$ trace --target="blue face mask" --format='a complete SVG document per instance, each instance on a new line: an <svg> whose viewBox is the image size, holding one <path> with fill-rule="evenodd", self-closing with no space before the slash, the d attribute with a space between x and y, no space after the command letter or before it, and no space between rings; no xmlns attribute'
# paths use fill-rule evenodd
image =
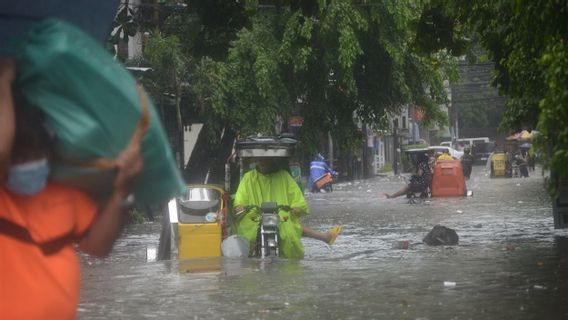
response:
<svg viewBox="0 0 568 320"><path fill-rule="evenodd" d="M24 195L33 195L38 193L43 190L47 182L50 170L47 159L42 159L36 161L28 162L16 165L10 167L8 174L8 181L6 187L13 193Z"/></svg>

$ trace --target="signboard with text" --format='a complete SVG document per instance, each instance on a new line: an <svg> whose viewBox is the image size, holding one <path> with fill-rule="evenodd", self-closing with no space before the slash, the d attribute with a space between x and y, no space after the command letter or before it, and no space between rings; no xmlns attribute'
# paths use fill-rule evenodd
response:
<svg viewBox="0 0 568 320"><path fill-rule="evenodd" d="M305 119L301 116L291 116L288 120L288 126L291 127L298 128L302 127L304 120Z"/></svg>

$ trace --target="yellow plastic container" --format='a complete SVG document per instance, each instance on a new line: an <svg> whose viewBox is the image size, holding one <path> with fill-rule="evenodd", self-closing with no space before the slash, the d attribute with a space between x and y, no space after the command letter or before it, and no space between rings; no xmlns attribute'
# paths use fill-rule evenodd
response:
<svg viewBox="0 0 568 320"><path fill-rule="evenodd" d="M207 257L216 257L221 256L221 244L222 232L220 223L205 223L201 224L178 224L179 238L178 236L179 259L185 259Z"/></svg>

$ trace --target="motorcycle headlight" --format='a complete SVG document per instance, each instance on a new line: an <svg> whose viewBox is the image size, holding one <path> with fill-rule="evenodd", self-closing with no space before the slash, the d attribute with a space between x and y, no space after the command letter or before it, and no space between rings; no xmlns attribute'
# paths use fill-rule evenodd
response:
<svg viewBox="0 0 568 320"><path fill-rule="evenodd" d="M262 224L265 226L270 226L270 227L279 225L278 224L278 216L276 215L268 215L270 216L264 215L262 220Z"/></svg>

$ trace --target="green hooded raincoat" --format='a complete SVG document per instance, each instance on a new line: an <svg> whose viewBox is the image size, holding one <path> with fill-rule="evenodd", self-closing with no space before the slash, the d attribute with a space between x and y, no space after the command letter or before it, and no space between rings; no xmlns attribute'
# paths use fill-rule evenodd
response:
<svg viewBox="0 0 568 320"><path fill-rule="evenodd" d="M279 205L286 205L292 208L302 208L306 216L309 211L307 204L301 191L297 184L286 170L280 170L276 172L265 175L260 173L255 169L245 174L239 185L234 202L234 207L239 206L259 206L264 202L275 202ZM302 226L298 217L288 212L280 210L279 214L280 218L279 230L280 240L280 249L279 256L286 258L301 259L304 255L304 248L301 241L302 231ZM235 222L237 234L242 236L249 240L252 248L256 241L258 224L258 214L256 210L250 210L237 217Z"/></svg>

